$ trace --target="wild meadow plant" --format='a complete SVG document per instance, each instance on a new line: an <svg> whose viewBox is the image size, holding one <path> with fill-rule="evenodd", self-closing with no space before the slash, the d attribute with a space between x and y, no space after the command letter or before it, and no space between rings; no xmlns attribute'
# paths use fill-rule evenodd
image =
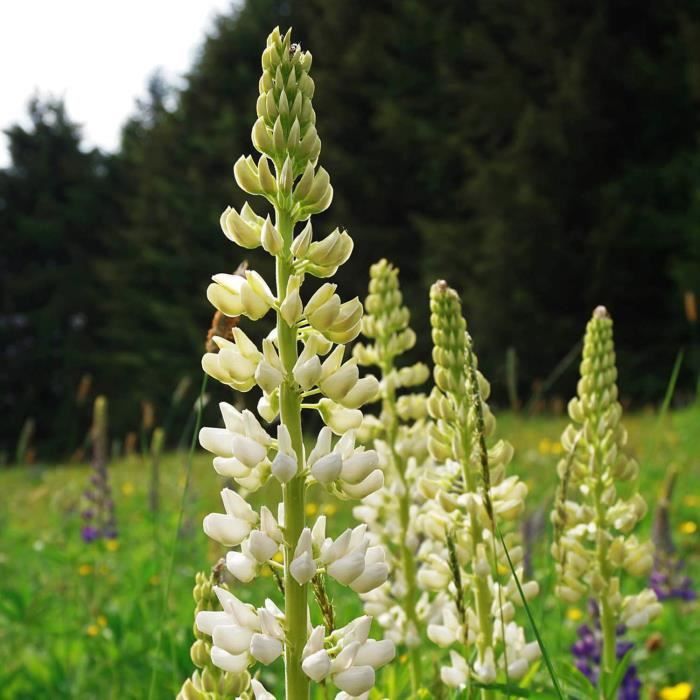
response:
<svg viewBox="0 0 700 700"><path fill-rule="evenodd" d="M108 465L109 440L108 433L107 399L103 396L98 396L94 402L92 426L90 432L90 437L93 451L89 484L83 494L85 504L81 513L83 524L81 531L82 539L86 542L92 542L100 539L113 540L117 538L117 528L115 506L109 478Z"/></svg>
<svg viewBox="0 0 700 700"><path fill-rule="evenodd" d="M430 607L427 594L421 594L416 581L418 551L423 538L416 526L417 516L424 499L418 488L418 481L430 458L427 448L426 395L405 392L426 382L431 373L423 362L399 368L396 361L416 344L416 334L409 326L410 312L403 302L398 279L399 270L384 259L370 267L369 293L365 302L365 314L362 320L362 335L372 342L356 344L352 353L360 365L378 367L380 374L381 411L379 416L366 415L361 432L363 442L371 442L377 451L385 477L384 487L367 496L353 511L355 517L367 524L372 542L384 546L390 571L387 582L362 596L366 612L374 616L384 630L385 637L409 649L411 688L414 696L421 685L421 666L420 647L425 637L426 618Z"/></svg>
<svg viewBox="0 0 700 700"><path fill-rule="evenodd" d="M329 279L350 256L354 244L347 232L337 230L315 242L309 217L328 208L334 195L327 171L316 167L321 148L312 103L311 55L276 29L269 35L262 57L263 71L252 138L261 158L241 157L234 166L235 180L246 193L264 198L274 208L274 218L259 216L247 202L239 212L228 207L220 219L225 236L243 248L261 247L275 259L276 279L272 287L253 269L241 275L217 274L206 292L209 300L225 316L258 320L273 310L277 325L259 345L239 327L232 328L233 341L214 336L218 351L205 354L201 365L211 377L243 393L257 385L263 391L257 410L267 423L280 420L273 438L252 411L221 403L224 428L203 428L200 433L201 446L215 454L214 470L236 481L246 492L255 492L272 477L282 485L282 500L275 513L264 505L257 513L241 494L228 487L221 492L226 512L207 515L203 528L211 538L231 549L226 557L227 570L240 582L251 583L265 566L276 574L284 597L279 606L269 599L259 608L245 603L220 585L212 587L224 610L200 612L195 620L199 631L212 637L211 662L224 671L240 673L257 663L268 665L284 655L285 697L289 700L308 699L311 682L336 685L339 698L366 698L375 681L375 670L394 658L394 642L369 640L371 617L363 615L338 628L324 588L327 575L358 593L366 593L387 581L388 571L383 547L370 544L365 523L332 537L323 515L313 523L306 523L307 488L316 482L341 499L361 499L384 486L377 453L356 444L355 432L364 419L360 408L378 394L378 380L371 376L360 378L356 358L345 360L346 346L360 333L362 306L357 298L342 303L335 284L324 282L304 303L301 291L307 276ZM307 452L302 431L303 411L317 412L325 424ZM324 624L310 627L309 584L315 592ZM255 679L252 689L257 700L274 697Z"/></svg>
<svg viewBox="0 0 700 700"><path fill-rule="evenodd" d="M524 578L525 559L519 532L528 487L516 476L505 473L514 453L505 440L492 441L496 421L488 406L489 384L481 374L458 294L441 280L430 291L434 384L428 396L412 392L431 377L424 364L402 366L401 358L416 342L394 267L384 259L372 266L365 310L357 297L343 303L333 282L315 283L308 294L301 292L309 278L330 279L351 256L354 241L339 229L316 241L309 218L329 208L334 194L327 171L317 165L322 144L316 131L310 54L275 29L266 40L252 140L261 157L241 157L234 165L235 180L246 193L264 198L274 215L260 216L247 201L239 211L228 206L220 218L224 234L241 248L261 248L275 260L274 285L244 264L233 274L215 274L206 295L217 311L201 364L206 374L240 393L261 389L256 412L221 402L222 427L204 427L199 433L200 444L214 455L214 470L237 485L220 492L225 512L208 514L202 523L207 536L229 549L223 564L230 586L221 572L197 576L194 660L198 670L181 688L181 700L215 699L233 694L244 700L275 700L255 665L284 664L284 688L271 689L288 700L309 700L313 682L322 686L324 697L337 688L336 700L369 699L378 670L392 660L398 645L409 661L412 697L426 697L435 683L422 664L426 638L433 643L441 682L462 697L526 696L542 654L558 697L564 697L528 604L539 592L538 582ZM622 635L651 621L661 609L653 590L622 594L621 573L646 576L654 560L652 546L630 534L647 509L635 486L639 467L622 452L626 441L617 391L611 319L600 306L587 327L577 397L568 404L572 422L562 436L564 455L558 466L560 483L553 514L557 596L569 604L590 597L593 619L581 628L573 650L579 670L608 697L637 698L641 686ZM312 484L340 499L361 501L352 511L361 524L336 533L323 515L307 523L317 504L309 501ZM328 576L361 596L365 614L346 621L330 600ZM236 597L237 584L250 584L261 574L272 574L280 594L256 607ZM281 502L255 510L247 498L273 480L281 485ZM245 324L270 314L275 314L275 328L261 339ZM325 427L312 439L302 417L315 411ZM525 609L537 641L530 641L516 618L518 608ZM385 633L382 641L369 638L373 617ZM377 415L363 415L362 406L380 401ZM379 376L360 376L358 365L373 367ZM348 356L346 347L362 332L365 338Z"/></svg>
<svg viewBox="0 0 700 700"><path fill-rule="evenodd" d="M612 321L605 307L596 307L586 330L577 396L570 401L568 409L571 422L561 436L565 455L558 465L560 487L552 517L555 528L555 540L552 547L557 573L557 596L567 603L575 603L585 596L593 599L598 614L602 639L601 644L600 673L594 678L607 697L611 697L618 660L618 634L621 625L631 629L644 627L661 612L661 607L653 590L646 588L637 593L622 593L623 574L639 577L647 576L654 562L653 544L640 541L632 532L646 512L646 503L637 490L638 464L623 452L628 437L621 421L622 411L618 396ZM618 491L621 486L625 489L622 496Z"/></svg>
<svg viewBox="0 0 700 700"><path fill-rule="evenodd" d="M536 581L523 582L519 588L510 570L512 564L520 582L523 578L523 551L516 531L508 532L502 540L499 536L500 527L517 521L523 510L527 489L517 476L506 477L506 468L514 452L509 443L500 440L488 449L487 440L495 430L495 420L486 402L490 387L477 368L477 361L462 313L459 295L442 280L431 288L430 302L435 383L427 403L432 421L429 430L429 451L438 466L418 482L429 503L418 519L427 536L419 550L423 563L417 577L423 587L436 593L441 618L428 625L428 638L440 647L450 648L450 663L441 668L442 682L454 688L469 688L474 681L482 686L521 680L540 653L538 642L527 642L523 628L515 621L516 608L537 595L539 588ZM493 688L481 687L481 697L486 700L496 697Z"/></svg>

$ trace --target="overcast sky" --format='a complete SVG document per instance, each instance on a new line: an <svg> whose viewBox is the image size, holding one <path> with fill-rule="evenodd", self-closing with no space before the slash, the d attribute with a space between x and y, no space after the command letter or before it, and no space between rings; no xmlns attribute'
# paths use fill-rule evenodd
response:
<svg viewBox="0 0 700 700"><path fill-rule="evenodd" d="M189 68L215 15L228 10L234 0L0 0L0 131L14 123L26 121L26 104L34 93L65 98L69 117L82 125L87 145L95 145L110 151L116 149L121 125L133 111L136 98L145 94L148 77L160 66L168 80L175 80ZM0 167L8 165L7 141L4 134L0 134Z"/></svg>

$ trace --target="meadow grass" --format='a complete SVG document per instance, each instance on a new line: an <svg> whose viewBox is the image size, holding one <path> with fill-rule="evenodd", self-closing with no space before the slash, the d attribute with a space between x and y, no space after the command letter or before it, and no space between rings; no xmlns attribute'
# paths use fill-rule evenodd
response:
<svg viewBox="0 0 700 700"><path fill-rule="evenodd" d="M157 521L149 514L149 464L137 456L110 465L120 531L117 542L84 544L81 538L80 498L90 474L87 465L39 465L8 468L0 473L0 698L146 698L154 665L157 681L153 698L173 698L192 669L188 651L192 640L192 587L196 571L208 569L224 552L200 530L204 514L220 509L219 491L223 482L213 471L209 456L198 452L194 457L173 566L168 605L163 617L161 651L156 655L161 608L170 566L170 548L179 520L187 467L186 454L166 454L161 461L161 510ZM501 413L498 433L511 441L517 450L511 471L522 476L531 491L526 502L534 536L530 552L534 575L543 590L530 607L544 641L564 681L575 631L587 612L583 607L566 607L554 598L550 554L549 510L556 486L555 464L560 456L558 438L567 421L565 417L527 417ZM640 529L649 534L653 509L668 466L675 464L680 472L672 513L674 537L689 574L700 586L700 406L660 416L650 412L626 416L630 448L641 464L640 489L651 508ZM633 658L645 683L645 697L652 698L652 690L684 681L700 687L700 619L696 603L666 602L661 618L630 639L638 643ZM409 698L407 664L401 662L381 672L373 697ZM326 512L334 532L351 523L351 504L325 503L320 490L307 515ZM358 598L340 587L330 586L341 623L360 612ZM260 601L265 594L277 596L272 578L261 578L254 587L241 586L235 590L242 599ZM279 697L283 675L280 662L263 670L263 682ZM544 697L549 675L541 664L530 684L532 697ZM438 673L437 650L427 642L422 651L424 667ZM430 686L425 697L439 697L439 690ZM271 500L272 493L263 491L256 500Z"/></svg>

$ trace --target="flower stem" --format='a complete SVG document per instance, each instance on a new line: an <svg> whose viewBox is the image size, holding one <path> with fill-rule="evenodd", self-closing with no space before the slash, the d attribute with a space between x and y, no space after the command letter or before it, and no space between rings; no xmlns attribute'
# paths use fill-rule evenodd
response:
<svg viewBox="0 0 700 700"><path fill-rule="evenodd" d="M290 568L295 548L305 524L305 483L303 475L303 441L301 425L301 397L295 386L292 371L298 356L296 328L287 324L278 311L277 316L277 330L280 360L284 371L284 380L280 389L280 409L281 421L287 428L291 437L292 445L298 457L298 474L283 487L285 539L284 564L285 613L286 627L285 662L285 684L287 700L306 700L309 696L309 680L302 670L302 651L306 642L307 624L307 585L300 586L291 575ZM276 258L277 295L280 303L284 300L288 280L292 269L290 248L293 235L293 222L287 212L276 207L276 226L284 241L284 249Z"/></svg>
<svg viewBox="0 0 700 700"><path fill-rule="evenodd" d="M396 407L396 399L394 387L389 384L384 401L384 408L388 413L390 420L387 430L387 442L390 447L394 467L400 478L403 488L399 500L399 510L401 533L400 552L401 562L406 588L406 593L403 600L404 611L407 619L413 626L416 632L422 637L420 626L416 610L418 599L416 584L416 568L414 556L408 544L410 517L410 507L411 495L405 472L406 468L405 462L396 450L399 420ZM410 674L412 697L416 697L421 684L421 671L420 644L409 647ZM389 365L381 367L383 373L386 377L392 369Z"/></svg>

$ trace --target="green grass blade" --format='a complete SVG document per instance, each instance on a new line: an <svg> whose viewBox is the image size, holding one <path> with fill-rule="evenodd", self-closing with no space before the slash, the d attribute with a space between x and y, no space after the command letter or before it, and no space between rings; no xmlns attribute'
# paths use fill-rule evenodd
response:
<svg viewBox="0 0 700 700"><path fill-rule="evenodd" d="M177 550L179 535L182 525L187 496L189 489L194 451L201 422L203 407L203 399L208 378L207 374L203 373L202 382L196 406L196 418L189 449L186 465L185 483L183 488L178 516L171 549L171 554L165 583L165 587L159 615L157 640L148 696L148 700L152 700L155 691L158 669L158 661L162 646L162 634L164 617L167 610Z"/></svg>
<svg viewBox="0 0 700 700"><path fill-rule="evenodd" d="M503 536L499 528L497 528L498 535L504 549L509 566L513 576L531 626L540 648L544 660L558 696L561 700L565 700L551 660L538 629L531 611L522 589L520 582L513 564Z"/></svg>
<svg viewBox="0 0 700 700"><path fill-rule="evenodd" d="M684 357L684 351L682 348L677 355L671 375L666 390L663 402L659 414L658 424L660 424L668 413L675 390L678 378Z"/></svg>

